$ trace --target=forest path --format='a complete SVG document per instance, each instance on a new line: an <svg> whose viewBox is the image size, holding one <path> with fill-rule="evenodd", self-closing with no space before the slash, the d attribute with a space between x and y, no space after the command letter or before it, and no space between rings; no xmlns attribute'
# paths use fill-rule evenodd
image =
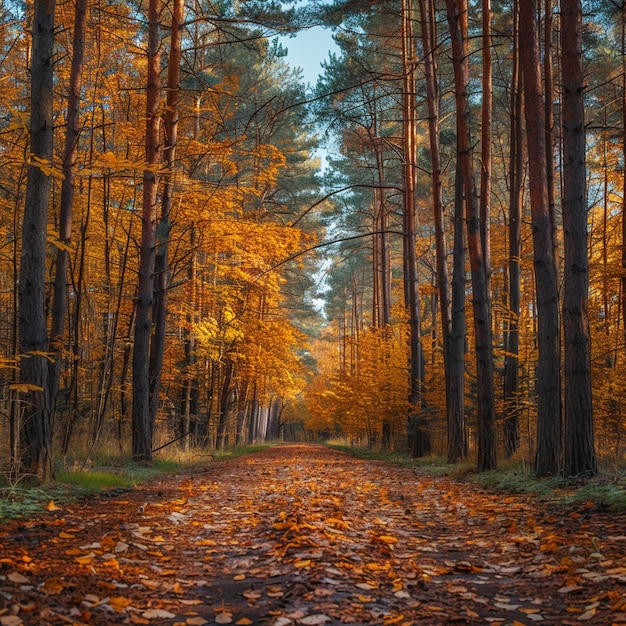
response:
<svg viewBox="0 0 626 626"><path fill-rule="evenodd" d="M344 453L313 445L284 445L242 458L221 462L120 495L99 498L47 512L44 517L0 526L0 626L76 624L110 625L119 624L266 624L274 626L329 624L581 624L626 624L626 516L595 511L594 507L550 508L534 499L490 494L469 484L427 476L389 464L355 459Z"/></svg>

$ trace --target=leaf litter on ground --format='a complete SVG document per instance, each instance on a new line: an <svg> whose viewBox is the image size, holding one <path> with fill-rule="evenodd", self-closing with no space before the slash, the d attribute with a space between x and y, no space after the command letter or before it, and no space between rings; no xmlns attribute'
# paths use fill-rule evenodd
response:
<svg viewBox="0 0 626 626"><path fill-rule="evenodd" d="M102 497L65 506L51 505L37 517L0 527L0 626L83 624L95 625L150 624L201 626L205 624L267 624L273 626L329 624L497 624L515 626L535 624L626 624L626 515L595 510L592 503L573 506L549 506L532 497L489 493L471 484L440 477L418 476L408 468L353 457L321 446L285 444L254 455L213 463L197 474L167 478L124 494L123 499Z"/></svg>

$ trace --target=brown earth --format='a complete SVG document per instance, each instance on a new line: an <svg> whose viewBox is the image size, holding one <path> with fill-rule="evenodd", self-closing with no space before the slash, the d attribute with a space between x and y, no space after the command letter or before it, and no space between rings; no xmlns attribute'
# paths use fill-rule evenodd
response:
<svg viewBox="0 0 626 626"><path fill-rule="evenodd" d="M272 448L254 455L208 465L162 482L47 511L39 518L0 526L0 626L79 624L102 625L133 624L265 624L274 626L330 624L581 624L626 624L626 515L598 511L592 502L575 508L551 505L533 498L492 494L466 483L420 475L414 471L379 462L359 460L321 446L293 445Z"/></svg>

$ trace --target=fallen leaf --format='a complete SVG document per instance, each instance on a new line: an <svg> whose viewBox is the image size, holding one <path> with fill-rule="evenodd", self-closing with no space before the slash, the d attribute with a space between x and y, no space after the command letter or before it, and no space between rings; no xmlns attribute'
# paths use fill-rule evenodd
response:
<svg viewBox="0 0 626 626"><path fill-rule="evenodd" d="M593 619L596 614L597 610L595 607L591 609L586 611L578 617L578 621L587 621Z"/></svg>
<svg viewBox="0 0 626 626"><path fill-rule="evenodd" d="M46 507L47 511L52 512L61 510L61 507L59 507L51 500Z"/></svg>
<svg viewBox="0 0 626 626"><path fill-rule="evenodd" d="M176 615L166 610L160 609L148 609L142 613L142 617L149 619L158 619L160 618L167 619L176 617Z"/></svg>
<svg viewBox="0 0 626 626"><path fill-rule="evenodd" d="M30 582L30 580L19 572L13 571L15 572L10 572L7 576L8 580L16 584L26 584Z"/></svg>
<svg viewBox="0 0 626 626"><path fill-rule="evenodd" d="M124 613L126 608L131 605L131 601L127 598L122 596L118 596L114 597L109 597L108 604L112 607L115 612L120 613Z"/></svg>
<svg viewBox="0 0 626 626"><path fill-rule="evenodd" d="M381 535L377 537L377 541L390 545L395 544L399 541L398 540L395 536L385 535Z"/></svg>
<svg viewBox="0 0 626 626"><path fill-rule="evenodd" d="M221 612L215 616L215 622L219 624L228 624L232 623L233 619L231 614L225 612Z"/></svg>
<svg viewBox="0 0 626 626"><path fill-rule="evenodd" d="M87 565L93 562L93 556L87 556L77 557L76 556L75 561L82 565Z"/></svg>
<svg viewBox="0 0 626 626"><path fill-rule="evenodd" d="M325 623L332 620L329 616L322 614L314 614L301 618L299 621L300 624L304 624L308 626L313 626Z"/></svg>
<svg viewBox="0 0 626 626"><path fill-rule="evenodd" d="M64 588L63 581L59 578L52 578L46 580L43 585L42 589L45 594L49 596L58 595L63 592Z"/></svg>

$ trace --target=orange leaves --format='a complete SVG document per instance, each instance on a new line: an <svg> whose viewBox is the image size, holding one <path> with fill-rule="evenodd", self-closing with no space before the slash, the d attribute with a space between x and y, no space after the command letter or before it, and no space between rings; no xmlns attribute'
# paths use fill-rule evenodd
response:
<svg viewBox="0 0 626 626"><path fill-rule="evenodd" d="M61 594L65 588L65 583L61 578L55 577L46 580L42 587L42 591L48 596L52 596Z"/></svg>
<svg viewBox="0 0 626 626"><path fill-rule="evenodd" d="M123 596L116 596L108 598L108 603L113 609L117 613L124 613L126 608L131 605L131 601L127 598Z"/></svg>
<svg viewBox="0 0 626 626"><path fill-rule="evenodd" d="M2 617L18 616L25 623L36 623L42 609L62 607L65 615L78 603L80 612L73 619L96 624L116 621L147 626L166 623L191 626L219 623L251 626L263 614L275 625L291 626L347 623L405 625L424 623L505 623L529 626L535 623L619 623L626 612L623 518L586 516L585 520L545 513L537 502L489 495L467 484L420 475L418 484L412 470L354 459L321 447L283 446L268 450L255 457L219 464L204 482L200 473L192 480L179 480L161 501L154 497L156 487L140 488L122 504L107 503L106 515L101 503L84 505L79 514L67 510L63 522L32 528L40 547L34 560L25 552L22 535L13 542L1 534L0 584L7 593L34 599L12 603ZM173 509L195 521L196 525L177 523L170 518ZM149 514L137 517L137 504L150 500Z"/></svg>
<svg viewBox="0 0 626 626"><path fill-rule="evenodd" d="M397 543L398 541L397 537L392 536L388 535L380 535L374 538L375 543L376 542L391 546Z"/></svg>

